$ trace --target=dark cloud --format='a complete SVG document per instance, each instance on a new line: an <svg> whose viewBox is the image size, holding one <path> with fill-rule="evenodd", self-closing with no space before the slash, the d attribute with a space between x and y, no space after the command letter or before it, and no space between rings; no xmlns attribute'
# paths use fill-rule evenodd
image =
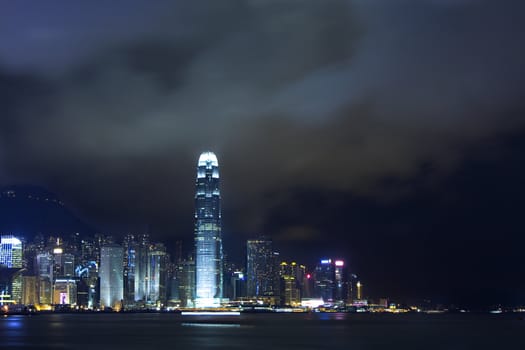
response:
<svg viewBox="0 0 525 350"><path fill-rule="evenodd" d="M10 21L0 21L0 59L4 68L0 76L1 106L0 154L2 183L38 183L57 193L85 217L107 230L139 230L149 223L162 237L191 236L194 166L200 151L210 149L218 153L223 184L225 230L247 236L262 233L286 239L317 239L329 222L340 223L353 217L355 211L335 215L350 197L366 198L358 204L374 212L365 202L402 205L402 201L421 190L431 189L463 166L465 157L475 151L479 145L523 127L524 51L520 42L525 26L519 18L525 7L518 0L499 4L489 1L252 1L159 2L157 7L138 1L113 3L103 15L96 1L75 11L70 5L55 13L48 7L42 19L32 12L23 20L26 9L16 4L5 8ZM307 190L323 197L321 206L309 209L295 196ZM420 221L400 223L398 232L410 232L421 228ZM332 219L301 223L303 213L315 214ZM341 233L336 236L348 243L356 237ZM332 230L342 232L339 223Z"/></svg>

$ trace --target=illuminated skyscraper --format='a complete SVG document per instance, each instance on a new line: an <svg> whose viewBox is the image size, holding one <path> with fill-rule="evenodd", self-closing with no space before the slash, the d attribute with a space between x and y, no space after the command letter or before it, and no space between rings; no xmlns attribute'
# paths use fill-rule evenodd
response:
<svg viewBox="0 0 525 350"><path fill-rule="evenodd" d="M101 249L100 275L100 302L101 306L105 307L120 308L123 297L123 262L124 258L123 249L120 245L114 244L103 245Z"/></svg>
<svg viewBox="0 0 525 350"><path fill-rule="evenodd" d="M22 242L16 237L12 235L1 235L0 240L0 267L2 264L4 268L12 269L13 275L9 284L9 292L11 295L11 299L17 302L20 302L22 298L22 277L20 274L22 267Z"/></svg>
<svg viewBox="0 0 525 350"><path fill-rule="evenodd" d="M335 260L335 272L334 270L335 276L335 293L334 297L336 302L343 303L347 301L347 287L346 270L345 265L343 260Z"/></svg>
<svg viewBox="0 0 525 350"><path fill-rule="evenodd" d="M52 287L54 278L53 274L54 270L53 267L53 263L54 259L52 253L47 252L37 254L36 259L36 269L38 281L37 280L38 295L38 299L40 304L52 304Z"/></svg>
<svg viewBox="0 0 525 350"><path fill-rule="evenodd" d="M142 301L146 302L149 287L148 264L148 255L150 242L147 234L143 234L138 237L138 242L136 243L134 248L135 252L135 264L134 289L135 287L134 295L135 301Z"/></svg>
<svg viewBox="0 0 525 350"><path fill-rule="evenodd" d="M19 239L12 235L2 235L0 238L0 265L4 265L8 268L22 268L22 243Z"/></svg>
<svg viewBox="0 0 525 350"><path fill-rule="evenodd" d="M280 281L280 293L281 301L280 299L282 305L296 305L300 304L300 300L302 295L302 286L306 267L303 265L299 265L295 262L288 263L286 262L281 262L279 271Z"/></svg>
<svg viewBox="0 0 525 350"><path fill-rule="evenodd" d="M37 288L37 277L35 276L23 276L22 278L23 282L22 284L23 288L22 299L22 303L26 305L31 305L38 304L39 300L38 301Z"/></svg>
<svg viewBox="0 0 525 350"><path fill-rule="evenodd" d="M325 303L334 302L334 294L336 286L335 283L335 265L331 259L322 259L316 267L315 272L315 293L317 298L322 298Z"/></svg>
<svg viewBox="0 0 525 350"><path fill-rule="evenodd" d="M166 270L168 257L165 246L161 243L152 245L148 254L148 278L149 282L148 285L147 302L154 304L158 303L165 304L166 300Z"/></svg>
<svg viewBox="0 0 525 350"><path fill-rule="evenodd" d="M211 152L204 152L199 157L197 169L195 203L195 217L196 281L196 307L210 307L219 306L222 298L222 287L223 283L222 268L222 264L223 254L222 249L221 216L218 161L216 155Z"/></svg>

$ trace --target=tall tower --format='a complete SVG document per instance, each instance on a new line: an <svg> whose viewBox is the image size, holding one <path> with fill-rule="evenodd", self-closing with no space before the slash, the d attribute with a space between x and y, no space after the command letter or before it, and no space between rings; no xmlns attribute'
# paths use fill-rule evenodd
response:
<svg viewBox="0 0 525 350"><path fill-rule="evenodd" d="M221 216L218 161L216 155L211 152L203 152L199 157L197 169L195 203L195 219L196 277L196 307L215 307L219 306L222 298L222 287L223 283L222 268L223 253L222 249Z"/></svg>

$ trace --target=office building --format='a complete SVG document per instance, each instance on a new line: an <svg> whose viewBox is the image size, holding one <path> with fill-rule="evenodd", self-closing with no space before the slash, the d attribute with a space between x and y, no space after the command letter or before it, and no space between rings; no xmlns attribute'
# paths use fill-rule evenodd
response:
<svg viewBox="0 0 525 350"><path fill-rule="evenodd" d="M347 299L348 291L348 284L345 264L343 260L335 260L334 265L334 278L335 286L334 295L334 300L339 303L346 303Z"/></svg>
<svg viewBox="0 0 525 350"><path fill-rule="evenodd" d="M133 307L135 302L135 285L136 263L136 243L133 234L129 234L125 236L123 243L124 253L124 300L126 307Z"/></svg>
<svg viewBox="0 0 525 350"><path fill-rule="evenodd" d="M149 238L148 234L143 234L138 237L137 241L133 245L135 253L135 260L134 287L134 298L136 302L145 303L147 302L147 299L149 287L148 264L148 260L149 246L150 245Z"/></svg>
<svg viewBox="0 0 525 350"><path fill-rule="evenodd" d="M183 307L194 307L195 305L195 261L190 259L184 260L178 264L178 269L177 274L179 277L179 291L180 305Z"/></svg>
<svg viewBox="0 0 525 350"><path fill-rule="evenodd" d="M315 297L320 298L326 303L333 303L335 300L335 265L331 259L322 259L315 269Z"/></svg>
<svg viewBox="0 0 525 350"><path fill-rule="evenodd" d="M11 298L14 302L19 303L22 301L22 281L21 270L23 267L23 249L21 240L13 235L9 234L0 235L0 264L3 268L12 269L11 274L10 272L11 277L7 287L9 293Z"/></svg>
<svg viewBox="0 0 525 350"><path fill-rule="evenodd" d="M0 236L0 264L7 268L22 268L22 242L16 236L6 234Z"/></svg>
<svg viewBox="0 0 525 350"><path fill-rule="evenodd" d="M23 281L23 284L22 303L26 305L33 305L38 304L39 300L38 301L37 286L37 277L35 276L24 276L22 277Z"/></svg>
<svg viewBox="0 0 525 350"><path fill-rule="evenodd" d="M123 249L120 245L114 244L108 244L101 247L100 268L99 272L100 282L100 305L105 308L110 307L114 309L120 309L123 296Z"/></svg>
<svg viewBox="0 0 525 350"><path fill-rule="evenodd" d="M246 279L247 297L270 297L276 294L275 282L276 278L275 263L275 256L273 250L272 240L267 238L261 237L261 238L249 240L247 242L247 260Z"/></svg>
<svg viewBox="0 0 525 350"><path fill-rule="evenodd" d="M147 299L149 304L166 305L166 271L168 254L167 256L165 245L159 243L158 244L152 245L148 253L148 288Z"/></svg>
<svg viewBox="0 0 525 350"><path fill-rule="evenodd" d="M40 304L52 304L52 295L53 291L52 288L54 279L53 256L50 252L45 252L37 254L36 259L35 267L37 276L37 289L38 299Z"/></svg>

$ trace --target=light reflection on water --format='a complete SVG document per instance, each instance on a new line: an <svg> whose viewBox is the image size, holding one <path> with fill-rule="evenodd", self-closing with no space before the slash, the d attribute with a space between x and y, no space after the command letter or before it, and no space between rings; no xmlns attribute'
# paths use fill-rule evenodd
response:
<svg viewBox="0 0 525 350"><path fill-rule="evenodd" d="M16 316L18 315L9 316L5 315L0 321L0 343L2 346L11 347L19 346L23 345L22 339L26 336L26 329L24 328L24 324L26 316Z"/></svg>
<svg viewBox="0 0 525 350"><path fill-rule="evenodd" d="M13 330L22 329L23 325L22 320L27 316L7 316L5 319L5 323L7 326L7 328Z"/></svg>
<svg viewBox="0 0 525 350"><path fill-rule="evenodd" d="M347 313L319 313L318 316L319 320L325 321L330 320L339 320L341 321L346 320Z"/></svg>
<svg viewBox="0 0 525 350"><path fill-rule="evenodd" d="M185 322L181 324L182 326L199 327L210 327L227 328L231 328L240 327L240 324L234 324L214 323L189 323Z"/></svg>

